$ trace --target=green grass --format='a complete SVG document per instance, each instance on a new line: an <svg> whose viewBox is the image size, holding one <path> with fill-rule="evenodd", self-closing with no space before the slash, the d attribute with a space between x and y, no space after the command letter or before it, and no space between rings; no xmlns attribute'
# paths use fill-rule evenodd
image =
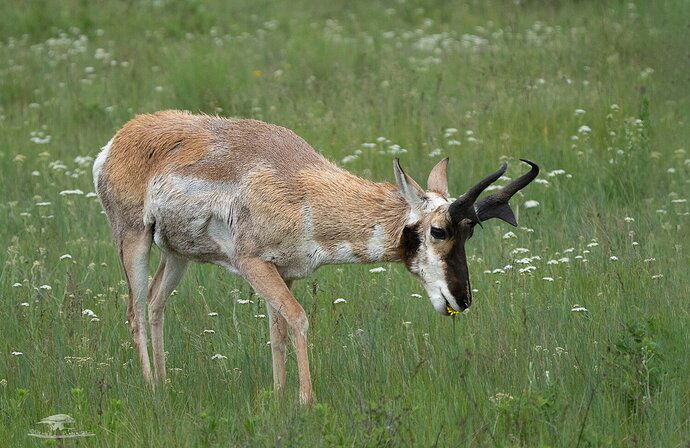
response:
<svg viewBox="0 0 690 448"><path fill-rule="evenodd" d="M688 53L690 4L684 0L647 2L591 1L351 2L187 1L114 2L6 0L0 19L0 347L0 439L5 447L52 444L26 436L41 418L61 412L73 416L78 430L96 433L79 446L625 446L686 447L690 439L688 198L690 191L690 91ZM292 128L325 155L363 177L392 180L393 143L408 151L399 155L406 170L421 182L439 158L450 155L451 192L457 194L507 159L511 178L527 168L516 160L521 157L538 161L547 184L534 183L512 201L522 227L516 229L491 221L467 244L475 297L471 312L454 320L438 317L427 300L410 296L423 290L400 265L374 275L368 266L328 266L295 286L295 294L309 314L312 374L318 404L310 410L297 406L297 374L292 352L288 362L288 398L282 402L273 397L270 352L263 304L242 281L213 266L193 266L169 304L165 328L170 384L154 393L145 387L125 320L126 290L107 222L95 197L59 194L65 190L93 191L89 161L111 137L134 114L169 108L258 118ZM520 259L535 256L532 272L520 273ZM509 264L515 267L502 273L485 273ZM253 305L236 304L237 298L252 298ZM537 208L524 208L527 199L539 201ZM81 314L92 309L99 322ZM589 312L570 311L578 303ZM217 352L228 359L211 361Z"/></svg>

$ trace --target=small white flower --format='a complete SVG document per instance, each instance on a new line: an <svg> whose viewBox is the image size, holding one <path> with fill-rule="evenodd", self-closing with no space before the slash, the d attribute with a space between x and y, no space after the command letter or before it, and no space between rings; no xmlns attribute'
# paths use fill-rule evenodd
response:
<svg viewBox="0 0 690 448"><path fill-rule="evenodd" d="M59 257L60 260L71 259L73 258L72 255L69 254L65 254Z"/></svg>
<svg viewBox="0 0 690 448"><path fill-rule="evenodd" d="M687 201L687 199L683 199L685 198L681 199L674 199L670 201L673 203L686 203Z"/></svg>
<svg viewBox="0 0 690 448"><path fill-rule="evenodd" d="M626 216L624 219L624 221L630 223L630 222L634 222L635 220L634 218Z"/></svg>
<svg viewBox="0 0 690 448"><path fill-rule="evenodd" d="M22 284L18 282L17 282L12 285L15 289L16 288L22 287Z"/></svg>
<svg viewBox="0 0 690 448"><path fill-rule="evenodd" d="M581 116L585 114L586 112L585 110L581 109L576 109L575 112L575 116Z"/></svg>
<svg viewBox="0 0 690 448"><path fill-rule="evenodd" d="M410 321L403 321L403 326L411 326L412 324L412 322Z"/></svg>
<svg viewBox="0 0 690 448"><path fill-rule="evenodd" d="M553 282L554 280L554 278L550 277L543 277L542 279L549 282Z"/></svg>
<svg viewBox="0 0 690 448"><path fill-rule="evenodd" d="M248 299L238 299L236 302L243 305L246 304L252 303L254 302Z"/></svg>
<svg viewBox="0 0 690 448"><path fill-rule="evenodd" d="M529 252L529 249L525 248L524 248L519 247L512 250L511 253L513 255L520 253L525 253Z"/></svg>
<svg viewBox="0 0 690 448"><path fill-rule="evenodd" d="M566 173L565 170L561 169L557 169L547 173L547 176L552 177L559 175L565 174Z"/></svg>
<svg viewBox="0 0 690 448"><path fill-rule="evenodd" d="M575 248L571 247L572 248L568 248L563 251L565 253L569 253L574 252Z"/></svg>
<svg viewBox="0 0 690 448"><path fill-rule="evenodd" d="M97 315L90 309L84 309L82 312L83 317L84 316L91 317L97 317Z"/></svg>
<svg viewBox="0 0 690 448"><path fill-rule="evenodd" d="M423 296L419 294L415 293L413 293L412 292L411 297L416 298L421 298L419 299L423 298Z"/></svg>
<svg viewBox="0 0 690 448"><path fill-rule="evenodd" d="M555 265L559 263L558 261L559 260L551 259L547 261L547 265Z"/></svg>
<svg viewBox="0 0 690 448"><path fill-rule="evenodd" d="M574 304L571 309L571 312L588 312L588 309L578 304Z"/></svg>
<svg viewBox="0 0 690 448"><path fill-rule="evenodd" d="M618 259L618 257L616 256L610 256L610 260L613 261L617 261Z"/></svg>
<svg viewBox="0 0 690 448"><path fill-rule="evenodd" d="M650 262L655 261L657 260L654 258L648 258L643 261L648 263Z"/></svg>
<svg viewBox="0 0 690 448"><path fill-rule="evenodd" d="M227 357L221 354L217 354L219 353L215 354L211 357L211 360L222 360L227 359Z"/></svg>
<svg viewBox="0 0 690 448"><path fill-rule="evenodd" d="M510 231L506 233L505 233L502 238L504 239L517 238L517 235L511 231Z"/></svg>
<svg viewBox="0 0 690 448"><path fill-rule="evenodd" d="M99 318L95 317L94 317L89 321L92 322L99 322L100 320Z"/></svg>
<svg viewBox="0 0 690 448"><path fill-rule="evenodd" d="M214 334L215 332L215 330L211 329L204 329L203 332L205 334Z"/></svg>
<svg viewBox="0 0 690 448"><path fill-rule="evenodd" d="M591 128L590 127L586 125L579 126L578 133L584 134L587 134L591 132Z"/></svg>
<svg viewBox="0 0 690 448"><path fill-rule="evenodd" d="M209 311L208 316L213 317L219 316L218 315L218 313L216 312L210 312Z"/></svg>
<svg viewBox="0 0 690 448"><path fill-rule="evenodd" d="M598 243L593 241L588 244L587 243L587 247L595 247L599 245Z"/></svg>
<svg viewBox="0 0 690 448"><path fill-rule="evenodd" d="M333 301L333 304L347 303L347 300L343 298L337 298L337 299Z"/></svg>
<svg viewBox="0 0 690 448"><path fill-rule="evenodd" d="M51 204L51 202L39 202L34 205L41 207L46 206L50 206Z"/></svg>
<svg viewBox="0 0 690 448"><path fill-rule="evenodd" d="M28 307L31 305L27 302L23 302L19 305L21 306L24 307Z"/></svg>
<svg viewBox="0 0 690 448"><path fill-rule="evenodd" d="M528 273L532 271L538 269L534 266L530 266L532 265L525 267L526 268L519 269L519 273Z"/></svg>
<svg viewBox="0 0 690 448"><path fill-rule="evenodd" d="M13 351L12 350L11 355L15 356L19 356L23 355L23 353L18 351Z"/></svg>
<svg viewBox="0 0 690 448"><path fill-rule="evenodd" d="M384 272L387 270L383 267L377 267L369 270L369 272L374 273L379 273Z"/></svg>
<svg viewBox="0 0 690 448"><path fill-rule="evenodd" d="M262 319L266 317L265 314L255 314L254 316L255 318Z"/></svg>
<svg viewBox="0 0 690 448"><path fill-rule="evenodd" d="M524 202L524 207L528 209L537 207L541 204L538 201L534 200L528 200Z"/></svg>
<svg viewBox="0 0 690 448"><path fill-rule="evenodd" d="M663 277L663 274L657 274L655 275L654 275L650 278L654 279L658 279Z"/></svg>
<svg viewBox="0 0 690 448"><path fill-rule="evenodd" d="M48 290L46 291L52 290L52 287L49 285L46 284L39 286L39 289Z"/></svg>
<svg viewBox="0 0 690 448"><path fill-rule="evenodd" d="M59 193L61 196L72 195L84 195L84 193L82 190L78 189L73 189L75 190L64 190Z"/></svg>
<svg viewBox="0 0 690 448"><path fill-rule="evenodd" d="M557 262L562 263L569 263L570 261L571 260L567 257L563 257L557 260L559 261Z"/></svg>

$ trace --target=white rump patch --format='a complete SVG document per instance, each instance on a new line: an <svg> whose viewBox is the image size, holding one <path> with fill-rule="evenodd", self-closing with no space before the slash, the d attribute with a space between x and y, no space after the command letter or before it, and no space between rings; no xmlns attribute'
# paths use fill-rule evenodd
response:
<svg viewBox="0 0 690 448"><path fill-rule="evenodd" d="M93 169L92 169L95 191L98 192L98 181L101 171L106 160L114 138L114 136L102 149L98 155L93 165Z"/></svg>

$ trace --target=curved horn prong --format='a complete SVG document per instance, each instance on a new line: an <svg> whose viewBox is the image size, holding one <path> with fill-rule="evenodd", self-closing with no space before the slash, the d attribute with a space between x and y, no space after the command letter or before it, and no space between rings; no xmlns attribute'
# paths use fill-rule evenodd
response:
<svg viewBox="0 0 690 448"><path fill-rule="evenodd" d="M519 159L531 166L531 170L508 184L498 191L488 196L474 205L479 221L485 221L495 217L503 220L514 226L518 226L516 220L508 202L513 195L533 181L537 176L539 172L539 168L537 164L525 159Z"/></svg>
<svg viewBox="0 0 690 448"><path fill-rule="evenodd" d="M469 218L476 222L480 221L475 209L474 204L481 193L490 185L503 175L507 168L507 164L504 162L498 170L480 181L472 187L464 194L451 204L449 208L449 213L453 222L457 222L464 217Z"/></svg>

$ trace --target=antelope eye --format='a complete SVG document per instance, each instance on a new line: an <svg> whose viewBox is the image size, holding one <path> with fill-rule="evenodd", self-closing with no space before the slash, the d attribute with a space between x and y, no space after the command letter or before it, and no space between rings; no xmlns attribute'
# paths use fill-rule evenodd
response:
<svg viewBox="0 0 690 448"><path fill-rule="evenodd" d="M447 234L445 230L440 228L434 227L430 227L430 232L433 238L442 240L447 238Z"/></svg>

